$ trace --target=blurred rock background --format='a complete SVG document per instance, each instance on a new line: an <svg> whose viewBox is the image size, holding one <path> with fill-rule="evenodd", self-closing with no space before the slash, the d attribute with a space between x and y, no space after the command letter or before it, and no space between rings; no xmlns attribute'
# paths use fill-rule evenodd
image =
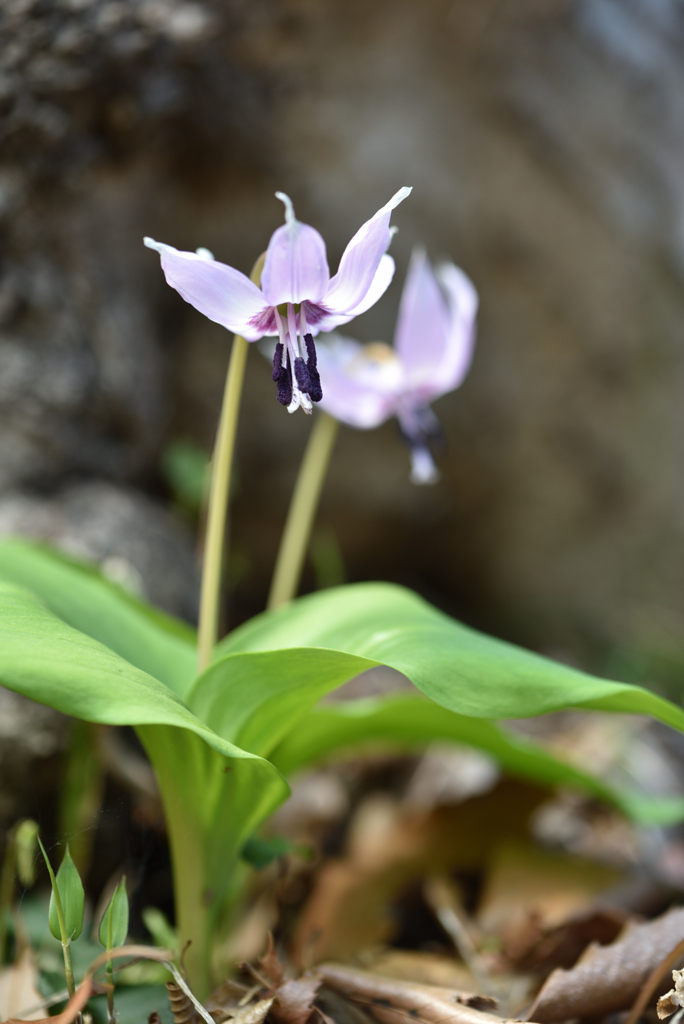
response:
<svg viewBox="0 0 684 1024"><path fill-rule="evenodd" d="M0 17L0 217L2 228L0 295L0 530L46 537L94 558L171 610L192 618L197 584L192 527L166 510L172 496L160 467L169 443L182 438L210 450L231 338L200 316L165 285L156 256L141 246L144 233L187 250L206 245L222 260L247 272L283 216L275 189L291 194L299 217L324 233L333 270L350 235L404 183L415 191L395 214L397 277L385 300L353 325L357 337L390 339L404 272L413 243L424 242L433 257L450 256L470 274L481 294L479 338L473 371L461 390L435 406L448 440L437 488L418 490L408 483L408 458L393 424L371 433L342 432L323 499L315 549L304 587L344 575L350 580L385 578L408 584L448 611L481 628L592 668L677 689L684 610L684 87L682 0L232 0L4 0ZM250 357L240 436L228 621L234 624L262 609L282 522L310 422L277 406L268 366L254 348Z"/></svg>

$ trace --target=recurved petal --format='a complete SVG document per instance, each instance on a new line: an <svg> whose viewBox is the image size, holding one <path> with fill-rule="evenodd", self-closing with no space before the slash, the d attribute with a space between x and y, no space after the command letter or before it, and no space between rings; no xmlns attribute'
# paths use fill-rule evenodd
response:
<svg viewBox="0 0 684 1024"><path fill-rule="evenodd" d="M273 307L287 302L298 303L307 300L316 304L324 297L330 278L325 243L317 230L296 220L291 201L284 193L275 193L286 205L286 223L275 231L270 240L261 279L261 284L267 303Z"/></svg>
<svg viewBox="0 0 684 1024"><path fill-rule="evenodd" d="M347 323L352 319L371 308L387 289L393 278L395 270L395 264L392 257L386 254L381 257L380 263L369 289L361 303L348 313L340 315L326 315L320 319L317 326L319 330L328 331Z"/></svg>
<svg viewBox="0 0 684 1024"><path fill-rule="evenodd" d="M394 338L394 347L403 365L408 381L412 387L430 386L434 381L440 366L446 355L450 332L450 311L423 249L414 249L403 289Z"/></svg>
<svg viewBox="0 0 684 1024"><path fill-rule="evenodd" d="M262 313L266 304L262 292L242 273L226 265L196 253L180 251L170 246L145 237L144 242L146 246L159 252L163 271L168 284L179 292L184 299L207 317L234 332L242 334L251 341L261 337L264 332L254 328L251 321Z"/></svg>
<svg viewBox="0 0 684 1024"><path fill-rule="evenodd" d="M336 334L317 345L318 364L323 392L321 408L338 420L358 429L370 429L377 426L394 414L397 406L397 399L394 393L363 379L364 374L359 375L358 370L363 364L365 347L352 339Z"/></svg>
<svg viewBox="0 0 684 1024"><path fill-rule="evenodd" d="M324 299L324 304L333 315L348 314L360 307L372 286L382 258L388 247L391 238L389 228L391 213L413 190L409 187L404 187L395 194L390 201L359 229L347 246L343 254L337 274L331 280Z"/></svg>
<svg viewBox="0 0 684 1024"><path fill-rule="evenodd" d="M446 295L449 308L449 337L444 356L437 370L437 377L440 384L440 394L459 387L470 369L476 334L476 316L479 302L477 292L472 282L463 271L450 262L443 262L436 267L436 275Z"/></svg>

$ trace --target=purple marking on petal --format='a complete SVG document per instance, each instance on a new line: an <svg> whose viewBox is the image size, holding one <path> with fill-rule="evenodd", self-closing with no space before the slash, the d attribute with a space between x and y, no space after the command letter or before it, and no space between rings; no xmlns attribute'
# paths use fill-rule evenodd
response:
<svg viewBox="0 0 684 1024"><path fill-rule="evenodd" d="M344 251L337 274L331 280L324 297L324 303L333 315L348 314L361 305L371 287L382 258L390 243L389 223L392 210L410 194L411 189L405 187L398 191L387 204L359 229Z"/></svg>
<svg viewBox="0 0 684 1024"><path fill-rule="evenodd" d="M326 322L330 314L325 306L308 302L302 305L305 307L305 317L307 329L306 333L317 334L320 328L319 325ZM301 318L297 315L298 323Z"/></svg>
<svg viewBox="0 0 684 1024"><path fill-rule="evenodd" d="M258 337L266 335L277 335L278 331L275 308L270 306L265 308L258 314L250 320L249 329L254 332L259 332Z"/></svg>
<svg viewBox="0 0 684 1024"><path fill-rule="evenodd" d="M217 261L211 261L194 253L180 251L171 246L146 239L145 244L159 252L164 273L168 284L179 292L183 298L211 320L220 324L231 331L242 334L250 341L259 339L265 332L255 328L253 322L264 310L265 304L263 294L245 275L235 269Z"/></svg>
<svg viewBox="0 0 684 1024"><path fill-rule="evenodd" d="M286 303L299 303L306 299L317 303L325 293L330 277L324 240L316 229L293 220L276 230L272 236L268 248L261 279L261 284L266 301L271 307Z"/></svg>

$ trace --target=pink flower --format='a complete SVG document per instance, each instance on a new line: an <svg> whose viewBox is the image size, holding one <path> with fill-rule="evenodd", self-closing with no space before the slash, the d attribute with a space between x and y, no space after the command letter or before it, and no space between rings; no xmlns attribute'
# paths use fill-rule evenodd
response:
<svg viewBox="0 0 684 1024"><path fill-rule="evenodd" d="M285 206L285 224L275 231L269 243L259 287L238 270L216 261L206 248L187 253L145 237L145 245L158 251L167 282L188 302L212 320L251 341L278 334L273 376L278 388L278 399L291 413L301 406L309 414L313 403L322 399L313 335L346 323L372 306L386 290L394 274L394 260L386 254L391 237L389 223L392 210L412 191L406 186L358 230L345 249L336 275L330 277L324 240L315 229L296 220L292 202L285 193L275 193Z"/></svg>
<svg viewBox="0 0 684 1024"><path fill-rule="evenodd" d="M402 294L393 348L381 342L364 345L340 335L331 335L330 342L318 350L318 363L325 394L321 407L334 417L358 429L374 428L392 416L397 416L403 434L411 448L412 482L420 484L437 482L438 474L431 452L431 443L439 434L439 425L429 405L432 401L459 386L467 374L472 359L478 298L473 284L463 272L452 263L444 262L433 271L423 250L416 250L413 255Z"/></svg>

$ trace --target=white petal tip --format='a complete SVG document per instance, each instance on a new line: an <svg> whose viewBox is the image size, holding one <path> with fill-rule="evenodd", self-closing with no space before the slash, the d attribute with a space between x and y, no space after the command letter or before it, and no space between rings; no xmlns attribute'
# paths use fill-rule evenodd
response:
<svg viewBox="0 0 684 1024"><path fill-rule="evenodd" d="M392 240L394 236L398 233L399 229L396 225L393 225L389 227L390 240Z"/></svg>
<svg viewBox="0 0 684 1024"><path fill-rule="evenodd" d="M430 452L427 448L419 447L413 447L411 453L411 470L410 479L413 484L423 486L436 484L440 478L440 474L433 460Z"/></svg>
<svg viewBox="0 0 684 1024"><path fill-rule="evenodd" d="M208 248L204 247L200 247L196 249L196 255L203 259L210 261L214 261L215 257L213 253Z"/></svg>
<svg viewBox="0 0 684 1024"><path fill-rule="evenodd" d="M143 240L145 247L152 249L156 251L161 252L164 243L159 243L150 237L146 235Z"/></svg>
<svg viewBox="0 0 684 1024"><path fill-rule="evenodd" d="M404 186L398 191L394 195L382 210L394 210L403 200L409 196L413 189L413 187Z"/></svg>
<svg viewBox="0 0 684 1024"><path fill-rule="evenodd" d="M288 225L296 223L296 218L292 201L288 195L282 192L277 191L274 196L283 203L285 207L285 220Z"/></svg>

